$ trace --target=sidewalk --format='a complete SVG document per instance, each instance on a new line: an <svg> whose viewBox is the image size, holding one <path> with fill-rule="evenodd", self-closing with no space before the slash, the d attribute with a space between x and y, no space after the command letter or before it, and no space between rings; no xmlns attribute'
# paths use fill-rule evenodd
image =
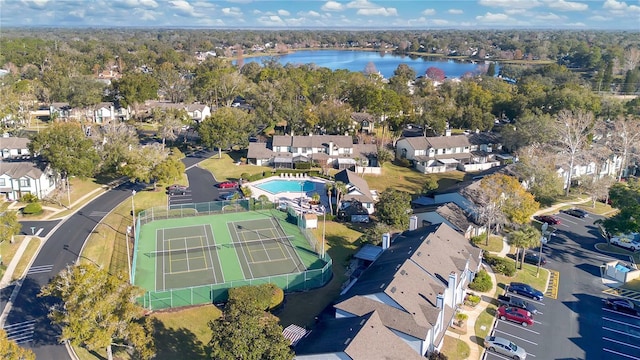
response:
<svg viewBox="0 0 640 360"><path fill-rule="evenodd" d="M492 287L489 291L481 293L477 292L473 293L481 297L481 301L474 308L467 310L466 308L463 312L468 315L468 319L466 321L466 333L461 335L448 329L445 335L461 340L468 344L470 351L468 359L477 360L481 359L485 349L476 342L475 327L475 323L478 317L486 310L494 296L497 289L497 281L495 275L489 266L484 267L491 278L492 282ZM503 247L501 251L493 254L504 258L509 252L510 248L505 239L503 243Z"/></svg>

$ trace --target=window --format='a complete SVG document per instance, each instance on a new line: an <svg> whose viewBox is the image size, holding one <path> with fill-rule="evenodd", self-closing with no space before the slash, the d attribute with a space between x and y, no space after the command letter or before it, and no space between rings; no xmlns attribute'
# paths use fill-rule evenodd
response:
<svg viewBox="0 0 640 360"><path fill-rule="evenodd" d="M20 186L23 187L30 187L30 180L28 179L20 179Z"/></svg>
<svg viewBox="0 0 640 360"><path fill-rule="evenodd" d="M6 180L4 178L0 178L0 186L6 186Z"/></svg>

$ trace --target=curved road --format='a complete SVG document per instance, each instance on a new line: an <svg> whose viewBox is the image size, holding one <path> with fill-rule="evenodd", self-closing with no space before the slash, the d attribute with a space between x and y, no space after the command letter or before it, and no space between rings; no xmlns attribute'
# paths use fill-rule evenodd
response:
<svg viewBox="0 0 640 360"><path fill-rule="evenodd" d="M22 346L31 349L39 360L58 360L70 358L65 346L59 342L60 328L52 324L47 317L48 309L52 304L51 300L37 297L40 289L69 264L75 263L87 238L97 224L115 207L130 197L133 190L142 190L142 185L126 182L88 203L77 212L64 220L56 229L55 222L45 222L23 223L23 232L31 234L31 226L36 227L35 232L42 228L41 236L45 236L52 232L44 243L27 274L7 316L4 328L10 338L15 340ZM200 151L183 159L183 163L189 168L212 155L212 152ZM204 175L195 170L193 174ZM4 290L6 292L12 290L9 288Z"/></svg>

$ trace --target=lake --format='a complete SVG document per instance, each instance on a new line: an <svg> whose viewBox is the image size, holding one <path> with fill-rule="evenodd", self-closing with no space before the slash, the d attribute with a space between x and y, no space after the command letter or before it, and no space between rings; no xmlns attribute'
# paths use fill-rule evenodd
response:
<svg viewBox="0 0 640 360"><path fill-rule="evenodd" d="M333 70L344 69L355 72L360 72L364 71L368 63L372 62L380 73L387 79L393 76L394 72L400 64L406 64L415 70L417 75L424 75L428 67L436 67L444 71L445 75L450 78L458 78L467 73L477 74L486 72L488 64L467 62L453 60L421 57L415 58L410 57L370 51L330 50L304 50L278 56L251 57L243 59L245 64L249 62L255 62L262 64L263 60L275 58L283 65L290 63L294 65L305 64L313 64ZM496 63L496 74L500 68Z"/></svg>

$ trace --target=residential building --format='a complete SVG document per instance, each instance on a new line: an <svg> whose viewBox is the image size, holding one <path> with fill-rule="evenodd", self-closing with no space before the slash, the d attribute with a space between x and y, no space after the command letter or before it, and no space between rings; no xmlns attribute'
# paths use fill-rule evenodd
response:
<svg viewBox="0 0 640 360"><path fill-rule="evenodd" d="M374 117L370 114L362 112L353 112L351 115L352 122L352 126L356 131L363 132L368 134L373 132L375 128L375 121Z"/></svg>
<svg viewBox="0 0 640 360"><path fill-rule="evenodd" d="M500 165L500 161L495 158L496 151L501 149L498 137L495 133L483 133L477 132L472 134L452 135L448 129L445 136L427 137L405 137L396 142L396 158L410 160L416 170L422 173L436 173L456 170L467 171L481 171Z"/></svg>
<svg viewBox="0 0 640 360"><path fill-rule="evenodd" d="M374 196L371 192L366 181L351 170L345 169L335 174L334 180L345 184L347 188L347 193L342 195L342 201L343 207L347 207L353 203L360 203L365 210L367 211L368 215L373 214L375 210L375 201Z"/></svg>
<svg viewBox="0 0 640 360"><path fill-rule="evenodd" d="M476 223L474 216L468 213L454 202L430 206L414 206L413 213L416 218L418 226L429 226L444 223L461 233L467 240L486 232L486 227L480 224Z"/></svg>
<svg viewBox="0 0 640 360"><path fill-rule="evenodd" d="M56 188L57 178L48 167L44 169L39 168L35 163L26 161L14 162L3 162L0 162L0 195L11 201L17 200L27 193L33 194L41 199L45 197Z"/></svg>
<svg viewBox="0 0 640 360"><path fill-rule="evenodd" d="M377 314L381 323L394 335L384 339L395 344L398 338L409 346L419 357L441 349L447 328L452 323L458 304L463 303L467 287L481 267L481 250L473 246L463 236L445 223L405 232L395 238L390 244L383 242L383 251L359 277L351 281L334 305L336 319L354 319L356 323L366 316L372 314ZM303 339L299 344L304 359L311 359L313 355L321 355L318 349L304 347L307 342ZM368 359L366 349L360 349L361 353L354 351L341 358ZM340 335L337 329L328 333L328 339ZM324 343L324 338L314 338L315 343ZM350 338L355 339L359 334L353 334ZM363 330L354 327L356 333ZM390 357L400 359L405 357Z"/></svg>
<svg viewBox="0 0 640 360"><path fill-rule="evenodd" d="M146 101L140 108L138 111L144 113L148 116L151 116L153 110L155 109L166 110L170 109L185 110L190 118L196 122L200 122L207 117L211 115L211 110L209 106L202 104L194 104L175 103L160 101Z"/></svg>
<svg viewBox="0 0 640 360"><path fill-rule="evenodd" d="M296 163L316 163L323 167L327 166L340 169L363 167L377 167L377 148L375 144L354 144L351 136L343 135L317 135L301 136L275 135L270 143L250 143L247 158L249 163L261 166L272 166L276 168L294 168Z"/></svg>
<svg viewBox="0 0 640 360"><path fill-rule="evenodd" d="M0 137L0 147L1 159L5 161L9 160L22 159L26 159L31 157L31 155L28 146L30 140L26 138L14 137Z"/></svg>
<svg viewBox="0 0 640 360"><path fill-rule="evenodd" d="M50 118L54 119L55 118L61 120L66 120L71 118L72 114L72 109L69 103L63 102L55 102L50 104L49 109L49 114Z"/></svg>

